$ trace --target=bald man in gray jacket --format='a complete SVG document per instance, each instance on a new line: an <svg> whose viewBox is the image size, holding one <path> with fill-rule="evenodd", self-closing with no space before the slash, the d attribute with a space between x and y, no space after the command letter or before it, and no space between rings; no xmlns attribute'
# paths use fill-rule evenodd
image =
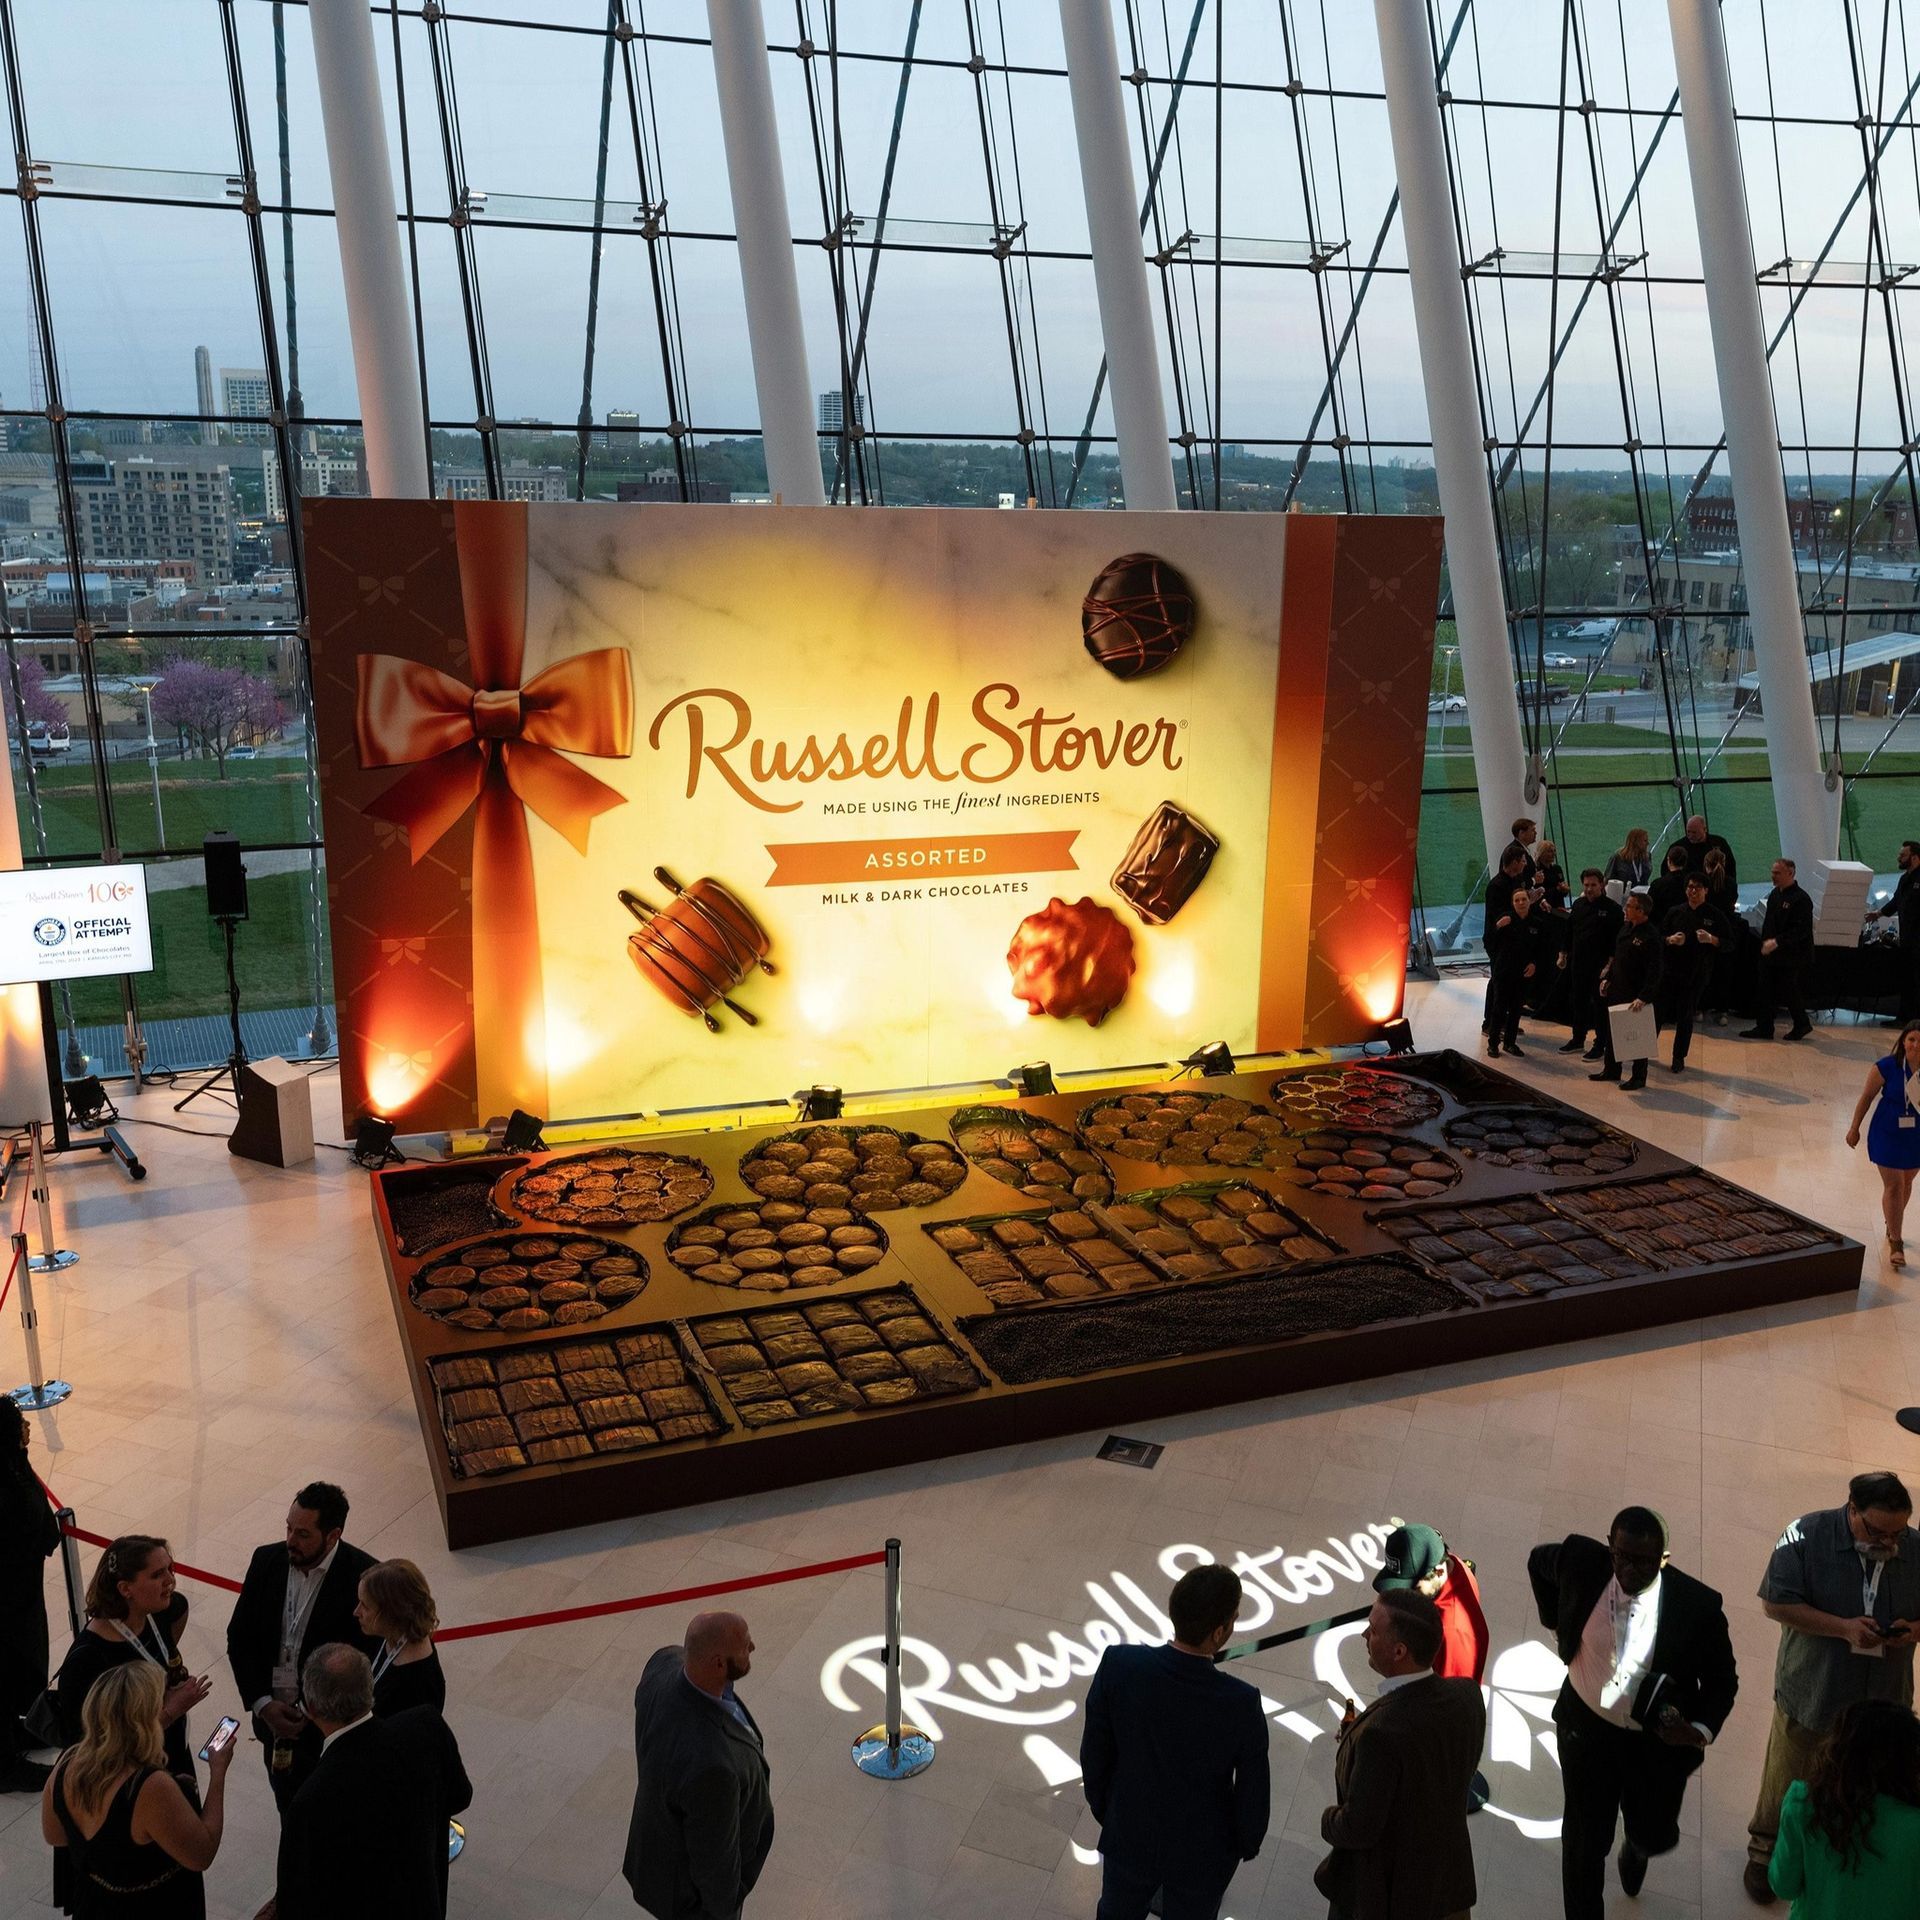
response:
<svg viewBox="0 0 1920 1920"><path fill-rule="evenodd" d="M770 1852L774 1826L767 1762L759 1729L733 1688L749 1672L753 1643L745 1619L734 1613L706 1613L691 1620L682 1646L661 1648L649 1660L635 1694L635 1742L638 1780L623 1869L637 1905L660 1920L737 1920Z"/></svg>

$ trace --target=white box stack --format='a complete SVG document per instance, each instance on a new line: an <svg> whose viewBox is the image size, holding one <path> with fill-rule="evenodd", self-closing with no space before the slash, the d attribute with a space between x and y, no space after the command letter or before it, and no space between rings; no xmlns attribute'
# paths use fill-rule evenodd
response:
<svg viewBox="0 0 1920 1920"><path fill-rule="evenodd" d="M1858 945L1865 916L1868 911L1873 872L1869 866L1858 861L1815 860L1800 880L1812 899L1815 919L1814 938L1816 945L1850 947Z"/></svg>

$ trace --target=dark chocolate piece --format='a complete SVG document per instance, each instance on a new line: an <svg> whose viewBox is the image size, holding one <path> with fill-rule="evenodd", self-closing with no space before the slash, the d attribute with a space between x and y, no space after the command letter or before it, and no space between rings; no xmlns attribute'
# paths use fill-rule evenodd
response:
<svg viewBox="0 0 1920 1920"><path fill-rule="evenodd" d="M1208 871L1220 844L1216 836L1192 815L1168 799L1142 824L1112 875L1110 884L1145 924L1158 926L1170 922L1194 893Z"/></svg>
<svg viewBox="0 0 1920 1920"><path fill-rule="evenodd" d="M1193 593L1180 571L1159 556L1131 552L1110 562L1094 580L1082 605L1083 640L1090 657L1119 679L1132 679L1166 666L1192 635L1196 611Z"/></svg>

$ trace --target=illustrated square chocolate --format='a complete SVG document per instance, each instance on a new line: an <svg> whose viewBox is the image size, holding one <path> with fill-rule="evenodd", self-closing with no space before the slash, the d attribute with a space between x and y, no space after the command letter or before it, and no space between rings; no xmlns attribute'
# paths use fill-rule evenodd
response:
<svg viewBox="0 0 1920 1920"><path fill-rule="evenodd" d="M1145 924L1159 926L1171 921L1191 897L1208 872L1221 843L1196 817L1170 801L1164 801L1141 825L1113 873L1110 884Z"/></svg>

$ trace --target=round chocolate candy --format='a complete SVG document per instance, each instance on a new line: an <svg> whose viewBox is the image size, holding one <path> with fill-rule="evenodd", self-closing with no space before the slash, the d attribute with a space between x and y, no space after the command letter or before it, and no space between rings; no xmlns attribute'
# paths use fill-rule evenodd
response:
<svg viewBox="0 0 1920 1920"><path fill-rule="evenodd" d="M1082 604L1083 641L1090 657L1115 676L1127 681L1158 670L1174 659L1192 635L1196 614L1195 599L1186 578L1169 562L1152 554L1130 553L1112 560L1094 580Z"/></svg>

